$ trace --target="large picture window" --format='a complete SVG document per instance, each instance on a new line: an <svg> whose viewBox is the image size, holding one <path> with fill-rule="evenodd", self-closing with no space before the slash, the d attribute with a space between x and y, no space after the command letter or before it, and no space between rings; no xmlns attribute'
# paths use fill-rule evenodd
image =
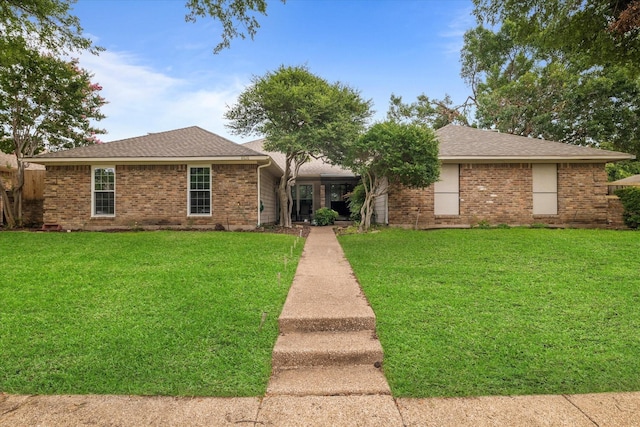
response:
<svg viewBox="0 0 640 427"><path fill-rule="evenodd" d="M93 167L92 180L92 216L115 216L115 167Z"/></svg>
<svg viewBox="0 0 640 427"><path fill-rule="evenodd" d="M189 215L211 215L211 167L197 167L189 167L189 192L188 199Z"/></svg>

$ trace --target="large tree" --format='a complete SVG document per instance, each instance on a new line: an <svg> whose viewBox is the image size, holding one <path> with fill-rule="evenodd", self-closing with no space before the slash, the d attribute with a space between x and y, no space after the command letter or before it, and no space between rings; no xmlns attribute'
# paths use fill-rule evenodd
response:
<svg viewBox="0 0 640 427"><path fill-rule="evenodd" d="M537 47L541 51L560 54L571 61L575 58L579 58L585 68L596 66L623 65L631 68L636 75L640 72L640 0L586 0L582 1L568 0L474 0L474 12L480 24L488 24L492 27L499 26L507 22L513 23L515 30L513 36L518 44Z"/></svg>
<svg viewBox="0 0 640 427"><path fill-rule="evenodd" d="M478 126L525 136L558 140L572 144L608 147L636 154L640 154L640 77L637 73L637 63L631 64L615 60L620 58L617 53L606 60L589 50L580 50L556 40L552 44L545 38L560 30L548 14L551 8L542 13L546 18L520 17L509 14L492 30L481 25L465 34L462 52L462 75L471 88ZM626 43L619 49L627 56L634 56L633 43ZM604 27L603 40L615 40L609 29ZM574 25L582 21L573 16L565 16ZM550 27L539 27L532 24L544 22ZM564 2L558 2L558 8L568 7ZM522 2L541 5L546 2ZM523 33L523 27L530 30Z"/></svg>
<svg viewBox="0 0 640 427"><path fill-rule="evenodd" d="M52 150L62 149L96 143L96 135L105 132L92 124L92 120L99 120L104 117L99 110L106 101L98 94L102 87L91 82L91 75L85 70L80 68L76 61L67 61L23 46L21 50L13 52L15 56L13 63L0 63L0 147L4 151L14 154L18 161L16 180L12 189L13 199L10 205L4 185L0 179L0 195L4 200L5 215L9 226L20 224L22 213L22 189L24 182L24 157L30 157L45 149Z"/></svg>
<svg viewBox="0 0 640 427"><path fill-rule="evenodd" d="M305 66L282 66L275 71L266 73L263 77L254 77L250 86L241 93L236 104L229 108L224 117L231 122L227 125L234 134L263 136L266 140L265 150L282 152L285 156L285 170L279 186L280 214L280 224L286 227L291 226L291 188L294 184L300 166L313 157L324 156L337 164L341 161L345 145L359 136L371 114L371 100L363 100L359 92L339 82L331 83L311 73Z"/></svg>
<svg viewBox="0 0 640 427"><path fill-rule="evenodd" d="M415 188L423 188L428 186L438 179L440 170L438 157L439 149L435 134L431 128L423 125L412 123L402 123L390 120L373 125L365 134L350 143L343 160L343 164L361 177L365 193L365 197L360 211L361 217L359 231L366 231L370 228L376 198L387 193L389 184L394 185L402 185Z"/></svg>

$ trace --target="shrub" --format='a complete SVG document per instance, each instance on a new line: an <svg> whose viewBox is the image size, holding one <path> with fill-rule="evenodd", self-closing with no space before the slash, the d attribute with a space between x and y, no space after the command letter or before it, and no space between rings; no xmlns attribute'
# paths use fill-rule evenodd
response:
<svg viewBox="0 0 640 427"><path fill-rule="evenodd" d="M315 219L316 225L322 226L329 225L334 223L338 216L338 212L326 207L319 209L315 212Z"/></svg>
<svg viewBox="0 0 640 427"><path fill-rule="evenodd" d="M350 219L353 221L361 221L361 214L360 212L365 199L365 189L363 184L359 183L348 196L348 205L350 212Z"/></svg>
<svg viewBox="0 0 640 427"><path fill-rule="evenodd" d="M615 191L615 195L619 197L624 208L623 217L625 224L632 229L638 229L640 226L640 187L627 187Z"/></svg>

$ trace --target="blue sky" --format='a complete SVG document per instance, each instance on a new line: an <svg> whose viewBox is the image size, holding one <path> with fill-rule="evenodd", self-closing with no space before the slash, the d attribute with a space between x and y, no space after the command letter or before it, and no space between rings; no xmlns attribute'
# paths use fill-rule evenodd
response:
<svg viewBox="0 0 640 427"><path fill-rule="evenodd" d="M101 109L108 117L99 124L109 132L100 139L109 141L196 125L238 142L252 140L258 137L233 135L226 129L223 114L255 76L260 76L283 65L306 65L311 72L332 82L340 81L360 91L364 99L372 99L378 120L385 118L390 94L402 95L405 101L413 101L421 92L438 99L449 93L456 103L463 103L469 91L460 77L459 53L464 31L474 26L471 0L290 0L283 4L276 0L269 0L268 15L259 17L261 26L254 40L233 40L231 48L213 55L213 48L219 41L220 25L211 19L203 19L194 24L185 22L185 0L79 0L72 8L87 35L107 50L98 56L83 54L80 58L81 65L95 74L94 80L103 86L102 94L110 103Z"/></svg>

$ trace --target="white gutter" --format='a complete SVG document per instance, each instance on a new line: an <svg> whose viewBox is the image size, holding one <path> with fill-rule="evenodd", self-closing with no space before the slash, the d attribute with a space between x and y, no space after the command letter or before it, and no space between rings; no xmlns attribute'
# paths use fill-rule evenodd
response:
<svg viewBox="0 0 640 427"><path fill-rule="evenodd" d="M271 166L272 162L272 160L269 156L269 160L267 164L262 165L258 166L257 171L257 224L258 228L261 224L261 211L260 207L261 203L261 169L264 168Z"/></svg>

